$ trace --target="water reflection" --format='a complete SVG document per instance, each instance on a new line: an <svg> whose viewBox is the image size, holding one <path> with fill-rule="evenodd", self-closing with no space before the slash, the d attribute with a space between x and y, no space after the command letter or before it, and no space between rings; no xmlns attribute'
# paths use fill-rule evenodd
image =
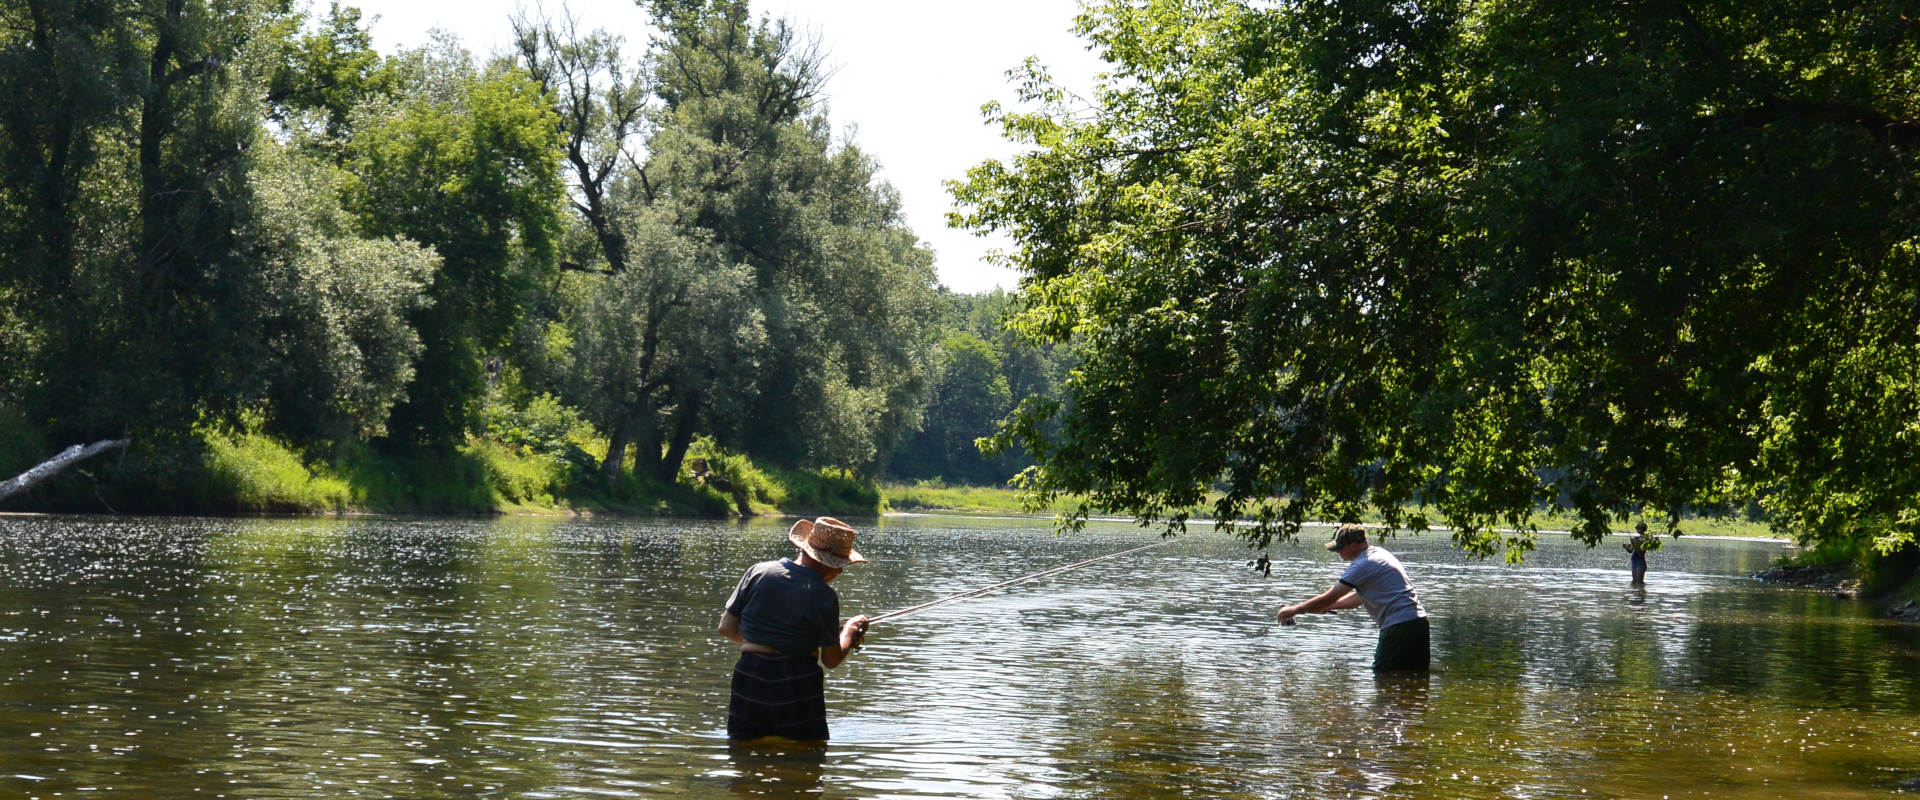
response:
<svg viewBox="0 0 1920 800"><path fill-rule="evenodd" d="M1629 589L1624 559L1550 538L1523 569L1468 560L1433 537L1392 541L1434 615L1435 675L1374 677L1367 669L1375 633L1358 612L1272 624L1275 604L1325 587L1339 571L1335 558L1313 546L1272 548L1272 577L1246 569L1247 552L1234 542L1200 532L1171 546L876 626L868 647L827 679L834 739L827 747L731 747L723 737L730 651L713 631L721 603L746 564L786 554L781 524L632 523L572 520L171 520L0 518L0 772L0 796L438 797L1279 797L1884 796L1920 779L1920 647L1914 626L1883 622L1862 604L1743 579L1778 551L1774 545L1687 539L1659 551L1645 589ZM835 582L848 612L881 612L1138 545L1146 535L1118 526L1057 538L1035 522L897 518L865 523L861 549L876 562Z"/></svg>
<svg viewBox="0 0 1920 800"><path fill-rule="evenodd" d="M821 781L827 758L827 746L822 743L763 741L729 744L728 788L735 796L787 798L815 796L821 791Z"/></svg>

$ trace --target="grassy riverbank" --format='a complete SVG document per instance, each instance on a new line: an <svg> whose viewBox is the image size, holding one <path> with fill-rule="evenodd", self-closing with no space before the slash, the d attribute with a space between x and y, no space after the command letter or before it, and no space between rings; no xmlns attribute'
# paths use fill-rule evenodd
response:
<svg viewBox="0 0 1920 800"><path fill-rule="evenodd" d="M597 468L598 457L578 446L537 448L477 437L450 451L417 450L391 454L363 444L324 453L304 453L257 431L207 431L172 442L135 442L132 447L77 466L9 502L9 510L87 513L227 514L340 514L363 513L437 515L538 514L609 514L635 516L724 518L741 514L811 514L872 515L882 510L880 494L869 484L842 473L759 467L746 457L721 451L704 440L696 443L687 460L704 459L715 482L689 478L663 483L627 471L618 481L608 481ZM0 471L11 475L32 465L48 448L10 447Z"/></svg>
<svg viewBox="0 0 1920 800"><path fill-rule="evenodd" d="M881 493L889 510L901 511L1015 515L1050 515L1069 511L1075 506L1071 500L1061 500L1044 509L1032 510L1024 508L1020 491L1009 488L953 486L923 483L910 485L890 484L881 486ZM1729 536L1761 538L1784 538L1770 530L1764 522L1730 518L1693 517L1682 520L1681 534L1692 536ZM1565 531L1574 521L1567 517L1541 513L1529 521L1543 531ZM1207 507L1193 509L1194 519L1207 519ZM1370 514L1362 522L1379 523L1381 518ZM1630 530L1630 524L1622 523L1618 526L1621 533Z"/></svg>

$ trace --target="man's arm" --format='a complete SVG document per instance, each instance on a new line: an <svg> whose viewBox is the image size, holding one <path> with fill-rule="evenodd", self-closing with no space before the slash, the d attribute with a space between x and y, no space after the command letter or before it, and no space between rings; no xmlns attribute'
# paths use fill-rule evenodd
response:
<svg viewBox="0 0 1920 800"><path fill-rule="evenodd" d="M723 612L718 628L718 632L727 639L737 644L746 644L745 640L740 631L740 618L729 612Z"/></svg>
<svg viewBox="0 0 1920 800"><path fill-rule="evenodd" d="M842 628L837 642L822 647L820 653L823 666L830 669L838 666L859 643L868 627L868 619L866 615L859 615L848 620Z"/></svg>
<svg viewBox="0 0 1920 800"><path fill-rule="evenodd" d="M1327 614L1333 611L1353 609L1361 607L1362 603L1361 597L1355 592L1350 592L1345 596L1336 601L1327 609Z"/></svg>
<svg viewBox="0 0 1920 800"><path fill-rule="evenodd" d="M1323 613L1345 608L1354 608L1360 604L1358 595L1354 594L1352 588L1343 583L1337 582L1326 591L1311 599L1297 605L1283 606L1276 614L1277 620L1283 624L1290 624L1292 618L1304 613Z"/></svg>

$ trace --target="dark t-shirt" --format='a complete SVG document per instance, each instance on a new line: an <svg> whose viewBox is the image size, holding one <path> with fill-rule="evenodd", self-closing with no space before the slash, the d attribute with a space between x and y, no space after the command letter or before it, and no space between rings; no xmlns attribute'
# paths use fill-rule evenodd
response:
<svg viewBox="0 0 1920 800"><path fill-rule="evenodd" d="M790 656L803 657L818 648L838 642L839 608L837 595L816 571L787 558L755 564L745 573L726 605L726 611L740 618L740 632L746 641L775 648Z"/></svg>

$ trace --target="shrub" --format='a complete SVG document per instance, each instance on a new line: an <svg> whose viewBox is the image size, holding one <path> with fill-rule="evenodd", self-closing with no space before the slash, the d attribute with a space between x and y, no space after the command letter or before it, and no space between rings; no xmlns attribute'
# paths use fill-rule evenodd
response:
<svg viewBox="0 0 1920 800"><path fill-rule="evenodd" d="M247 431L238 433L208 432L202 435L206 446L204 459L205 476L199 483L201 504L234 511L300 512L326 510L340 511L349 507L351 493L346 483L323 470L317 473L308 467L300 456L284 444L261 433Z"/></svg>

